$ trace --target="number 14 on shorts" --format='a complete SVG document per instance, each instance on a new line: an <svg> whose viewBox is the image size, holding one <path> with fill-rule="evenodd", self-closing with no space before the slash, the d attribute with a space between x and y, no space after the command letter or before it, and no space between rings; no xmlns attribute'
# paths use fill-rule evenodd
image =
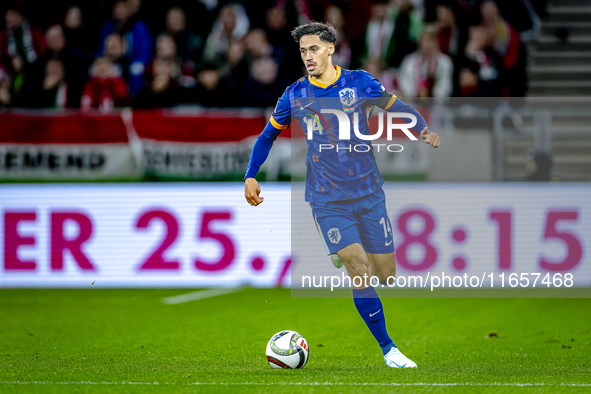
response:
<svg viewBox="0 0 591 394"><path fill-rule="evenodd" d="M392 236L392 230L390 225L390 221L385 218L386 217L381 217L379 224L382 224L384 232L384 237L387 239ZM393 240L388 241L385 242L385 246L389 246L393 241Z"/></svg>

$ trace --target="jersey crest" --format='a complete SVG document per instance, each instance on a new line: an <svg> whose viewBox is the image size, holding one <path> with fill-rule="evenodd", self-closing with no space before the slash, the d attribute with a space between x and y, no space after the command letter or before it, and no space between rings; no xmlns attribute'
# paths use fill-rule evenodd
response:
<svg viewBox="0 0 591 394"><path fill-rule="evenodd" d="M327 234L329 238L329 239L333 244L337 244L340 242L341 238L341 236L339 230L336 228L331 228L328 232Z"/></svg>
<svg viewBox="0 0 591 394"><path fill-rule="evenodd" d="M347 87L347 88L342 89L339 91L339 95L341 103L347 107L351 107L356 101L355 93L353 89Z"/></svg>

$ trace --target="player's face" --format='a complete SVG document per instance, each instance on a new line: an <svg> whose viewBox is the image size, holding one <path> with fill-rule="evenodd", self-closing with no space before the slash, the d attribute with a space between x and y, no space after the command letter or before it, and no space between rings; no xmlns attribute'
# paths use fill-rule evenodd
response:
<svg viewBox="0 0 591 394"><path fill-rule="evenodd" d="M308 74L312 76L319 76L323 74L331 64L330 56L334 50L334 44L330 43L326 43L321 40L318 35L305 35L300 38L300 52L302 60L306 67Z"/></svg>

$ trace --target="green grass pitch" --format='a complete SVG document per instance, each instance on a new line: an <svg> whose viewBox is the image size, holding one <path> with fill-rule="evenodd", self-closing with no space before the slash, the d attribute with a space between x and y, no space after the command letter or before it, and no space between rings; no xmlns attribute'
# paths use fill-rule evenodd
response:
<svg viewBox="0 0 591 394"><path fill-rule="evenodd" d="M233 293L175 305L164 305L162 298L191 292L185 289L147 290L80 289L76 290L4 289L0 292L0 393L144 393L245 392L384 393L388 392L461 393L581 393L591 391L591 299L383 299L389 333L402 351L419 365L417 369L389 369L384 364L379 347L356 312L351 299L292 299L287 289L243 289ZM294 329L309 340L311 355L307 366L301 370L272 370L265 358L265 346L270 337L282 329ZM495 331L497 336L485 337Z"/></svg>

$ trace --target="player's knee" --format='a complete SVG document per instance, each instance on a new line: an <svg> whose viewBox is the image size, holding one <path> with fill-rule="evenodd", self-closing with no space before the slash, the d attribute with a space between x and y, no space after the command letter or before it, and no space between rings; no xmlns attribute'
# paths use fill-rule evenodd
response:
<svg viewBox="0 0 591 394"><path fill-rule="evenodd" d="M367 267L357 267L359 268L350 271L349 274L352 277L357 277L355 276L364 277L370 277L373 275L372 274L371 270Z"/></svg>
<svg viewBox="0 0 591 394"><path fill-rule="evenodd" d="M352 259L353 260L345 261L350 277L358 276L363 277L364 275L371 276L371 271L369 263L363 261Z"/></svg>

